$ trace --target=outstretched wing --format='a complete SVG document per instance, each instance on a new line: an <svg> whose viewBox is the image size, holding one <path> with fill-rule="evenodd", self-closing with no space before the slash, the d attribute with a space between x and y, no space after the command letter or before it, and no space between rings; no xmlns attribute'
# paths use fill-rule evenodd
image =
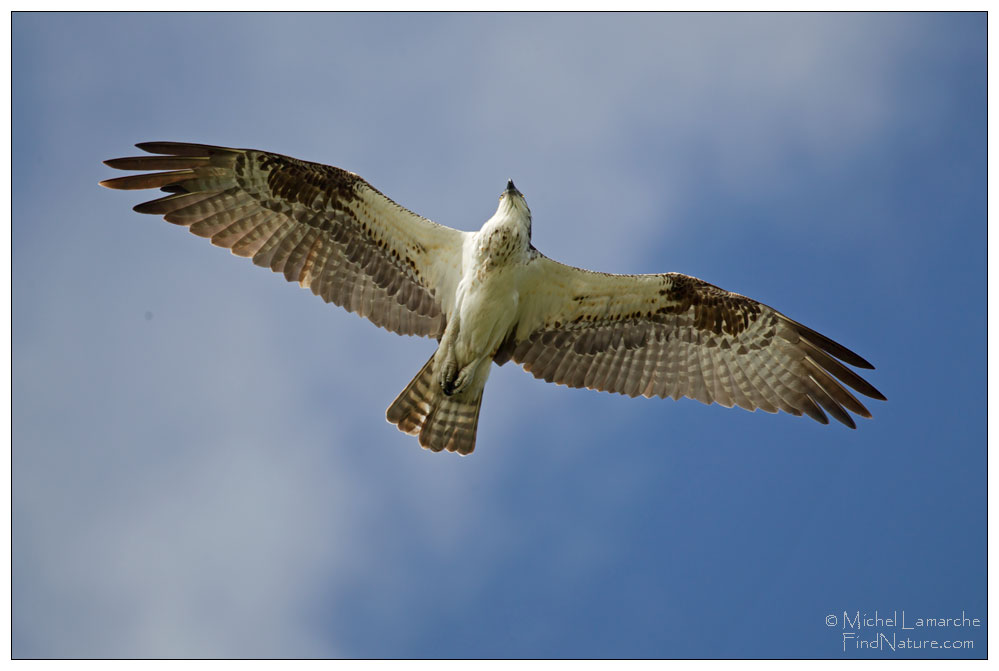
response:
<svg viewBox="0 0 999 671"><path fill-rule="evenodd" d="M465 233L436 224L402 208L355 174L337 168L261 151L171 142L151 142L136 146L155 155L104 161L110 167L126 170L160 170L165 171L106 180L101 185L116 189L160 188L170 195L135 206L136 212L163 215L167 221L188 227L194 233L285 276L325 299L356 313L395 333L440 337L460 275L461 251Z"/></svg>
<svg viewBox="0 0 999 671"><path fill-rule="evenodd" d="M689 397L708 403L809 416L825 425L829 421L822 409L847 426L856 428L848 410L866 418L872 415L844 385L872 398L886 400L873 386L842 363L869 369L874 367L855 353L763 304L686 275L674 273L658 275L613 275L596 273L560 264L538 254L531 262L530 282L521 293L521 321L496 356L497 364L512 359L537 377L552 382L636 396Z"/></svg>

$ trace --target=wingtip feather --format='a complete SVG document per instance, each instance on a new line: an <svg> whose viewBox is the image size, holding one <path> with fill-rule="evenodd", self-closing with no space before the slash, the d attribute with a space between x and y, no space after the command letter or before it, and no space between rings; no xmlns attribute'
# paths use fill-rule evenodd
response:
<svg viewBox="0 0 999 671"><path fill-rule="evenodd" d="M192 170L187 169L168 172L163 172L138 175L131 175L105 180L99 183L107 188L123 190L137 190L161 187L190 179L196 173Z"/></svg>
<svg viewBox="0 0 999 671"><path fill-rule="evenodd" d="M137 142L136 147L148 153L166 155L192 157L202 157L222 153L238 153L242 151L225 147L203 144L165 141Z"/></svg>

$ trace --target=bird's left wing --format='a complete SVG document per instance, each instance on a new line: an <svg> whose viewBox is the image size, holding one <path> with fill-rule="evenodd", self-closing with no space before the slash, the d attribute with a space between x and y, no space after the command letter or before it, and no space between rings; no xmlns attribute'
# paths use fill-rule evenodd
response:
<svg viewBox="0 0 999 671"><path fill-rule="evenodd" d="M852 351L761 303L683 274L637 275L610 275L570 267L537 254L529 263L520 294L520 322L494 357L499 365L512 358L535 376L546 381L636 396L691 397L702 402L810 416L821 423L829 423L823 409L845 425L856 428L847 410L868 418L872 415L843 384L869 397L884 400L883 394L841 362L863 368L874 367Z"/></svg>
<svg viewBox="0 0 999 671"><path fill-rule="evenodd" d="M338 168L262 151L173 142L153 142L136 145L154 156L113 159L104 162L111 167L126 170L157 170L166 171L104 180L101 185L116 189L160 188L171 195L135 206L137 212L163 215L167 221L188 227L190 231L278 273L323 297L395 333L438 337L442 334L460 276L461 250L466 233L436 224L397 205L357 175Z"/></svg>

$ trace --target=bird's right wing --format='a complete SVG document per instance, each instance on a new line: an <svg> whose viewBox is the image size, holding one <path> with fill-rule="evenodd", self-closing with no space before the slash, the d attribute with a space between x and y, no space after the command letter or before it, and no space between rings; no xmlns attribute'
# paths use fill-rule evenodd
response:
<svg viewBox="0 0 999 671"><path fill-rule="evenodd" d="M461 272L461 251L466 233L431 222L394 203L360 177L345 170L262 151L183 143L155 142L136 145L155 156L113 159L104 162L111 167L126 170L157 170L166 171L104 180L101 185L116 189L160 188L170 195L135 206L136 212L163 215L167 221L188 227L190 231L285 276L325 299L356 313L395 333L438 337L443 333Z"/></svg>
<svg viewBox="0 0 999 671"><path fill-rule="evenodd" d="M636 396L689 397L703 402L809 416L820 422L829 423L823 409L845 425L856 428L848 410L866 418L872 415L845 387L884 401L883 394L841 362L867 369L874 367L852 351L761 303L683 274L637 275L610 275L567 266L538 254L531 260L522 293L520 322L494 358L498 364L511 358L537 377L550 382Z"/></svg>

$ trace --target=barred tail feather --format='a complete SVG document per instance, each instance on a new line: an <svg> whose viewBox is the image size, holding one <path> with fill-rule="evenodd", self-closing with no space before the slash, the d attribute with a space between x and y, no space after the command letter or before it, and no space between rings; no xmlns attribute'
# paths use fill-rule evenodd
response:
<svg viewBox="0 0 999 671"><path fill-rule="evenodd" d="M433 369L434 356L431 358L389 407L386 413L387 420L407 434L418 435L421 446L436 452L446 449L466 456L474 450L477 426L484 384L473 384L467 389L452 396L445 396L434 378Z"/></svg>

